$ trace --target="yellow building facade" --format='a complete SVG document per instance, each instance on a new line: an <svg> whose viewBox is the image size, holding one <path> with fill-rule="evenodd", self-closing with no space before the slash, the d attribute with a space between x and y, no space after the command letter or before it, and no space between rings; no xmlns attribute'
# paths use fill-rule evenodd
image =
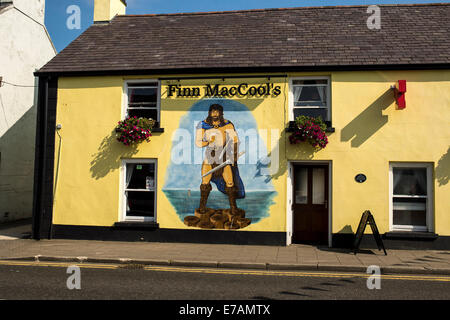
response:
<svg viewBox="0 0 450 320"><path fill-rule="evenodd" d="M307 243L336 247L354 247L361 238L360 222L363 217L374 217L374 235L380 234L386 248L450 249L450 128L450 73L448 21L449 4L421 4L381 5L372 14L367 6L309 7L167 14L127 15L125 0L95 0L93 25L35 74L39 77L33 215L33 238L76 238L80 239L285 245ZM362 245L372 246L376 243L367 228Z"/></svg>
<svg viewBox="0 0 450 320"><path fill-rule="evenodd" d="M151 222L152 228L133 232L132 239L192 241L246 243L290 244L297 242L315 242L335 246L351 241L363 212L368 209L373 214L379 230L389 244L396 236L407 240L409 234L433 235L432 242L450 236L449 195L450 148L450 70L417 71L363 71L269 74L241 74L177 75L62 77L58 79L56 123L61 126L56 136L54 158L54 191L52 224L56 235L66 236L75 227L97 230L132 228L138 223ZM237 199L237 206L246 208L245 217L252 221L245 227L234 229L189 226L184 219L189 214L194 217L199 200L198 192L201 181L200 162L195 160L195 128L212 104L222 104L225 118L234 123L240 142L239 151L244 152L238 163L242 181L247 190L246 198ZM323 82L327 109L330 115L327 129L328 143L322 150L305 143L291 144L288 137L294 133L288 127L297 115L294 111L299 98L294 85L306 80ZM159 130L155 130L149 142L126 146L118 141L113 127L126 116L129 99L129 87L145 83L156 84ZM154 209L152 218L140 220L126 215L126 162L144 163L149 161L155 164ZM320 221L321 236L317 237L301 227L295 217L303 210L315 210L319 208L296 206L305 203L308 192L316 203L325 207L326 221ZM398 203L395 175L412 177L422 174L420 183L427 189L404 202ZM407 82L406 109L398 109L394 88L400 79ZM208 206L225 209L224 203L210 196ZM366 178L363 182L354 180L358 173ZM406 214L402 210L409 216L399 222L396 215ZM253 199L253 192L267 192ZM304 223L316 223L303 216ZM229 95L219 95L223 87ZM306 85L307 90L320 88ZM197 117L189 117L190 113L198 113ZM311 169L309 181L305 174ZM227 194L218 194L225 200ZM415 204L414 198L423 199Z"/></svg>

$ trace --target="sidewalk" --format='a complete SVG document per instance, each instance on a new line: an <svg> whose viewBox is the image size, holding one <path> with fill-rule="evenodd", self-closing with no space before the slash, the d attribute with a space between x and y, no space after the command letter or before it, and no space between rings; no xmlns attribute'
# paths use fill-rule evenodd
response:
<svg viewBox="0 0 450 320"><path fill-rule="evenodd" d="M380 266L383 273L434 274L450 275L450 251L410 250L387 250L387 256L381 251L369 249L362 249L355 256L351 250L295 244L287 247L269 246L172 243L97 241L87 240L43 240L21 239L9 237L14 240L0 240L0 260L18 259L22 260L105 263L124 263L154 265L200 267L252 269L279 270L299 270L353 272L366 272L368 266L373 265ZM9 230L0 227L0 237Z"/></svg>

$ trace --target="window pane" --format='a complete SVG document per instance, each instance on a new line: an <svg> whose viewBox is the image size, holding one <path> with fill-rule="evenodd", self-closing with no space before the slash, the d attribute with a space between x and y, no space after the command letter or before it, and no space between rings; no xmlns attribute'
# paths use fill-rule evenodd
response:
<svg viewBox="0 0 450 320"><path fill-rule="evenodd" d="M330 121L328 118L328 109L324 108L294 108L294 119L299 116L302 115L313 117L315 117L315 118L320 116L324 121Z"/></svg>
<svg viewBox="0 0 450 320"><path fill-rule="evenodd" d="M315 204L324 204L325 202L325 169L323 168L313 168L313 180L312 203Z"/></svg>
<svg viewBox="0 0 450 320"><path fill-rule="evenodd" d="M155 195L153 191L152 192L126 191L127 199L127 216L154 217L154 199Z"/></svg>
<svg viewBox="0 0 450 320"><path fill-rule="evenodd" d="M139 118L141 117L145 118L149 118L154 120L157 121L158 119L157 114L158 116L158 112L157 109L141 109L137 108L139 109L128 109L128 116L133 117L135 116Z"/></svg>
<svg viewBox="0 0 450 320"><path fill-rule="evenodd" d="M297 168L299 167L295 168L295 178L294 176L295 182L294 190L295 194L295 203L298 204L306 204L307 202L308 193L307 186L308 175L307 168Z"/></svg>
<svg viewBox="0 0 450 320"><path fill-rule="evenodd" d="M427 195L427 172L426 168L393 168L394 190L394 195Z"/></svg>
<svg viewBox="0 0 450 320"><path fill-rule="evenodd" d="M127 189L135 189L146 190L154 188L155 174L155 166L153 163L149 164L140 164L128 163L126 166L126 183Z"/></svg>
<svg viewBox="0 0 450 320"><path fill-rule="evenodd" d="M422 226L426 226L426 198L419 199L405 198L393 198L393 225L405 225Z"/></svg>
<svg viewBox="0 0 450 320"><path fill-rule="evenodd" d="M327 86L294 86L293 90L294 96L294 106L320 106L327 107Z"/></svg>
<svg viewBox="0 0 450 320"><path fill-rule="evenodd" d="M156 106L157 99L157 95L158 91L157 88L129 88L128 92L129 102L129 103L133 104L138 103L151 103Z"/></svg>

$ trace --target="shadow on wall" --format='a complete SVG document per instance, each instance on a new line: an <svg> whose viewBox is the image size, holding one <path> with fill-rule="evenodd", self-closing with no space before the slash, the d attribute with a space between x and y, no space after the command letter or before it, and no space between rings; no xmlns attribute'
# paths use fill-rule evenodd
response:
<svg viewBox="0 0 450 320"><path fill-rule="evenodd" d="M287 170L288 165L288 161L281 161L282 148L281 143L285 144L286 149L289 149L288 156L290 160L294 159L297 161L306 161L314 159L314 153L319 151L308 143L302 143L295 145L291 145L289 141L290 132L286 132L286 130L283 130L277 143L276 147L271 147L272 151L268 153L268 158L271 159L273 150L278 150L279 154L279 161L278 168L277 172L272 174L266 178L266 183L272 179L276 179L275 180L284 175ZM260 173L263 168L268 168L270 171L270 164L266 165L259 161L257 165ZM333 134L332 132L327 134L328 137Z"/></svg>
<svg viewBox="0 0 450 320"><path fill-rule="evenodd" d="M98 179L105 177L108 173L120 168L122 158L130 158L138 152L137 145L126 146L119 143L116 139L116 134L114 129L110 134L103 139L100 145L97 153L93 155L93 159L90 164L91 165L90 171L93 178Z"/></svg>
<svg viewBox="0 0 450 320"><path fill-rule="evenodd" d="M382 111L389 107L395 100L392 90L388 89L377 99L355 118L342 129L341 134L341 141L347 141L351 140L351 146L355 148L360 146L388 122L388 116L383 115Z"/></svg>
<svg viewBox="0 0 450 320"><path fill-rule="evenodd" d="M36 126L36 108L32 105L20 119L15 122L0 138L0 151L1 155L0 162L0 222L5 221L10 221L32 217L32 206L34 175L35 142Z"/></svg>
<svg viewBox="0 0 450 320"><path fill-rule="evenodd" d="M438 182L439 186L441 186L445 185L449 182L450 176L450 146L447 151L440 159L436 167L436 178Z"/></svg>
<svg viewBox="0 0 450 320"><path fill-rule="evenodd" d="M271 146L271 151L267 154L268 159L272 159L273 153L275 150L279 152L278 158L278 169L276 172L266 176L265 183L273 179L277 180L280 177L284 175L287 169L287 161L281 161L282 149L282 143L288 144L289 144L288 137L285 130L283 130L277 142L277 146ZM306 148L298 146L299 147L295 156L293 155L296 159L302 159L307 160L312 159L314 151L312 147L309 148L310 145L305 146ZM258 171L255 177L258 175L262 175L261 173L264 169L271 171L271 167L273 166L277 167L277 164L266 164L260 161L257 164Z"/></svg>
<svg viewBox="0 0 450 320"><path fill-rule="evenodd" d="M338 233L353 234L354 234L354 233L351 226L349 225L344 226L339 232L338 230Z"/></svg>

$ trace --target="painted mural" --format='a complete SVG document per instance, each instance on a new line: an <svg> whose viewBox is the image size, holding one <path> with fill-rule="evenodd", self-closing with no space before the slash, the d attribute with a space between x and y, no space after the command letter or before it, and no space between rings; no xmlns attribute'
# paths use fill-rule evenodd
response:
<svg viewBox="0 0 450 320"><path fill-rule="evenodd" d="M171 162L167 168L166 181L163 190L182 222L189 227L208 229L242 229L254 224L269 216L270 206L274 204L273 199L277 194L271 181L263 173L261 163L267 163L267 150L258 132L257 124L250 110L244 105L234 100L219 98L203 99L195 103L180 120L179 127L172 139Z"/></svg>

